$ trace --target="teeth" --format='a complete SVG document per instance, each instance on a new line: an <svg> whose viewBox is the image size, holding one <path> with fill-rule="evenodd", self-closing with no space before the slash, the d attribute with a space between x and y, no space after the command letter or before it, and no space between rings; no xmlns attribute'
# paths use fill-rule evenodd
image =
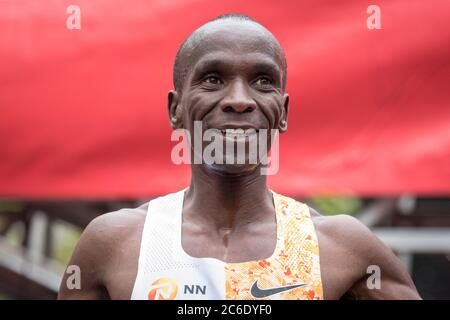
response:
<svg viewBox="0 0 450 320"><path fill-rule="evenodd" d="M243 134L245 133L243 129L226 129L226 131L225 129L226 133L233 134Z"/></svg>
<svg viewBox="0 0 450 320"><path fill-rule="evenodd" d="M252 134L256 132L256 130L248 130L248 132L245 131L247 130L241 129L233 129L229 128L231 129L225 129L221 130L222 134L237 135L243 135L247 136Z"/></svg>

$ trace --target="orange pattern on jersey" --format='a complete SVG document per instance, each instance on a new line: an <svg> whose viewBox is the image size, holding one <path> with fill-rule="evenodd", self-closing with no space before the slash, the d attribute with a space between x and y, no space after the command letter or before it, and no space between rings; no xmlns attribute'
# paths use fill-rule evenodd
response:
<svg viewBox="0 0 450 320"><path fill-rule="evenodd" d="M313 300L323 299L323 292L320 271L318 242L313 224L310 215L308 206L291 198L277 194L273 192L277 223L277 244L273 255L267 259L263 260L240 263L229 263L225 264L226 282L226 299L232 300L237 299L256 299L251 294L250 289L258 279L258 286L261 290L277 287L306 283L306 285L271 296L264 299L290 299Z"/></svg>

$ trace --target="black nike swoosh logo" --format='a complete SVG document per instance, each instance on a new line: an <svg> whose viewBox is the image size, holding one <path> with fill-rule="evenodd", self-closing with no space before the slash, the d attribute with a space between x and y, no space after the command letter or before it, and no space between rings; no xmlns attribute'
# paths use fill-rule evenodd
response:
<svg viewBox="0 0 450 320"><path fill-rule="evenodd" d="M264 298L282 292L291 290L300 287L308 285L304 283L280 287L271 288L267 289L260 289L258 286L258 280L256 280L252 286L251 289L251 295L255 297L256 298Z"/></svg>

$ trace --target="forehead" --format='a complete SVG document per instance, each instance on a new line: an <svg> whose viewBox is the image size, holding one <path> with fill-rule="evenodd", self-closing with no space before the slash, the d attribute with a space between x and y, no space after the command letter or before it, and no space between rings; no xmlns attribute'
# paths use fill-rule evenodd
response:
<svg viewBox="0 0 450 320"><path fill-rule="evenodd" d="M245 64L251 64L252 62L257 65L270 64L277 66L280 71L282 70L282 51L278 43L270 32L261 26L253 22L241 21L225 21L208 24L197 30L187 55L189 69L194 69L198 66L203 66L211 60L215 61L220 60L225 64L241 62Z"/></svg>

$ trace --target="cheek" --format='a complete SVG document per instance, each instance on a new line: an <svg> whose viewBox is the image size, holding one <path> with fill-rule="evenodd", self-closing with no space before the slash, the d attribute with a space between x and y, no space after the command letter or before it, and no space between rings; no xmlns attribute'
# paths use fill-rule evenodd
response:
<svg viewBox="0 0 450 320"><path fill-rule="evenodd" d="M255 99L269 123L270 128L276 129L280 120L281 116L282 108L282 98L278 96L266 96Z"/></svg>
<svg viewBox="0 0 450 320"><path fill-rule="evenodd" d="M185 114L184 119L191 122L196 121L202 121L206 114L207 114L211 111L220 100L220 97L216 94L211 93L209 94L197 94L193 93L189 95L183 101L183 105L185 110Z"/></svg>

